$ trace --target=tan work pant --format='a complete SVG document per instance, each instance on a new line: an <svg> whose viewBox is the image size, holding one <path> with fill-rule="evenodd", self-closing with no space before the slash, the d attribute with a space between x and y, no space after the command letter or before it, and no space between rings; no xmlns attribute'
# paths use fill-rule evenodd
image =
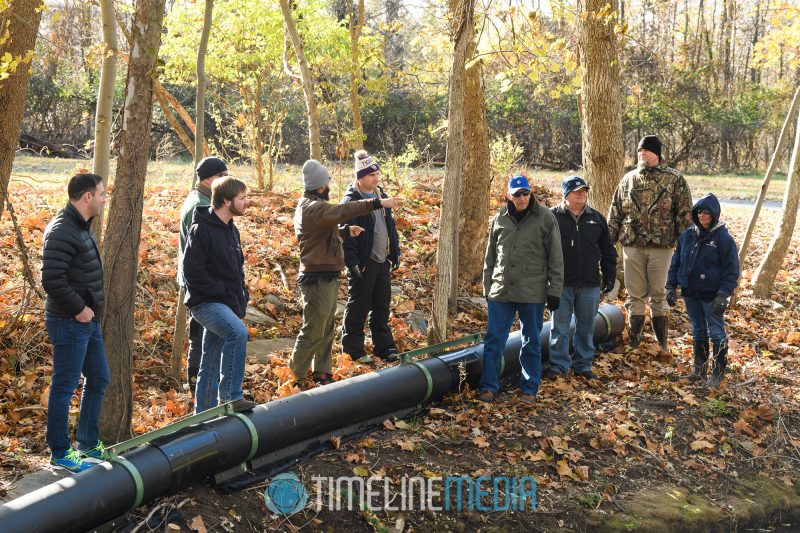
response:
<svg viewBox="0 0 800 533"><path fill-rule="evenodd" d="M673 248L651 248L623 247L623 260L625 283L628 295L625 304L629 316L638 315L645 315L647 304L650 304L651 316L664 316L668 314L665 285L673 252Z"/></svg>

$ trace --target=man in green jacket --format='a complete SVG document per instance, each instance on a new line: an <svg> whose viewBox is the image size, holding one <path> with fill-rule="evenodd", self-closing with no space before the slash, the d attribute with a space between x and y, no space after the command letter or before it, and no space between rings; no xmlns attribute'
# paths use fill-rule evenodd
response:
<svg viewBox="0 0 800 533"><path fill-rule="evenodd" d="M177 280L181 290L180 301L183 301L183 292L185 285L182 267L187 238L191 224L194 211L198 207L207 207L211 205L211 186L214 180L228 174L228 168L224 161L216 157L206 157L197 164L196 171L198 180L194 188L187 196L181 208L181 221L179 241ZM201 324L189 315L189 348L187 356L187 384L192 398L194 397L196 384L202 352L202 341L204 330Z"/></svg>
<svg viewBox="0 0 800 533"><path fill-rule="evenodd" d="M345 269L343 239L357 237L364 229L359 226L339 226L347 221L382 208L397 208L400 198L375 198L352 201L342 204L329 204L330 174L324 165L312 159L303 164L302 173L304 192L295 210L294 227L300 250L300 267L298 283L302 296L303 310L303 323L292 353L290 366L297 382L305 382L309 369L313 369L312 379L315 384L324 385L332 382L332 351L336 305L340 272Z"/></svg>
<svg viewBox="0 0 800 533"><path fill-rule="evenodd" d="M545 206L539 205L533 197L528 179L523 176L515 176L508 181L507 205L499 211L491 223L483 273L483 286L488 305L488 319L483 351L484 365L479 387L478 400L492 402L499 391L499 371L504 349L515 315L519 315L521 325L522 343L520 354L521 375L520 386L522 400L533 404L541 381L541 347L540 340L545 304L552 313L559 306L564 274L559 228L553 213Z"/></svg>

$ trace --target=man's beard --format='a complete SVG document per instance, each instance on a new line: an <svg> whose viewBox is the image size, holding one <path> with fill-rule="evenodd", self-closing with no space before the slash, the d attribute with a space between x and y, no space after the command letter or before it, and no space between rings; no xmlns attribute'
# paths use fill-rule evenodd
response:
<svg viewBox="0 0 800 533"><path fill-rule="evenodd" d="M326 186L324 190L320 195L320 196L323 200L328 201L330 198L330 187Z"/></svg>
<svg viewBox="0 0 800 533"><path fill-rule="evenodd" d="M234 204L232 202L229 209L231 213L235 216L243 216L245 211L245 209L244 208L240 210L236 208Z"/></svg>

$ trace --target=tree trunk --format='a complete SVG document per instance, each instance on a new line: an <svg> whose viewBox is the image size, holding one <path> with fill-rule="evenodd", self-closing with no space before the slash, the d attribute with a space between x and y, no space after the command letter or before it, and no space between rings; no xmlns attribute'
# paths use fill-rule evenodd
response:
<svg viewBox="0 0 800 533"><path fill-rule="evenodd" d="M755 271L752 282L754 296L758 298L770 298L776 276L782 265L792 237L795 225L800 197L800 136L800 113L798 113L795 139L786 182L781 223L776 229L773 238L761 263Z"/></svg>
<svg viewBox="0 0 800 533"><path fill-rule="evenodd" d="M197 55L196 66L197 83L196 104L196 123L195 132L194 163L195 169L199 161L203 159L204 135L205 101L207 79L205 71L205 62L208 43L213 17L213 0L206 0L204 15L204 21ZM192 187L196 184L197 176L194 172Z"/></svg>
<svg viewBox="0 0 800 533"><path fill-rule="evenodd" d="M351 11L350 30L351 58L350 87L350 94L353 122L353 135L352 146L357 149L363 149L365 137L364 135L359 103L358 88L360 76L359 73L359 40L362 32L364 20L364 0L358 0L357 8Z"/></svg>
<svg viewBox="0 0 800 533"><path fill-rule="evenodd" d="M102 177L104 185L108 183L110 160L111 139L113 120L113 106L114 88L116 79L118 46L116 28L115 9L113 0L101 0L100 6L103 29L103 42L105 49L98 92L98 96L95 123L95 136L93 166L93 173ZM92 227L96 235L98 246L102 251L104 210L92 220Z"/></svg>
<svg viewBox="0 0 800 533"><path fill-rule="evenodd" d="M793 118L797 112L800 101L800 87L798 87L795 93L783 125L774 151L761 186L757 199L756 199L753 212L741 245L739 251L739 259L740 269L743 269L751 237L758 219L763 202L766 196L771 179L778 166L785 142L789 135L789 127ZM737 290L734 290L731 299L731 305L734 305L737 299Z"/></svg>
<svg viewBox="0 0 800 533"><path fill-rule="evenodd" d="M320 135L319 114L314 85L305 55L303 40L299 34L288 0L279 0L285 23L285 28L291 40L300 71L300 76L307 107L310 153L310 157L319 161L322 157Z"/></svg>
<svg viewBox="0 0 800 533"><path fill-rule="evenodd" d="M458 263L458 279L462 282L472 283L481 277L488 233L487 227L491 178L488 128L483 80L482 61L478 61L466 70L465 96L464 101L464 115L471 118L464 125L464 162L460 211Z"/></svg>
<svg viewBox="0 0 800 533"><path fill-rule="evenodd" d="M103 328L111 378L101 417L102 441L117 442L130 437L133 400L132 382L134 319L138 266L138 254L141 231L144 186L149 155L153 92L152 72L157 63L166 0L138 0L135 11L122 126L119 138L120 149L103 251L106 303Z"/></svg>
<svg viewBox="0 0 800 533"><path fill-rule="evenodd" d="M474 34L474 0L450 0L450 9L453 16L451 33L454 44L454 53L450 76L448 126L448 134L445 177L443 185L439 235L437 250L436 271L432 307L432 318L428 338L429 342L433 344L443 342L447 337L447 316L453 281L457 274L454 264L458 259L458 223L461 183L464 157L464 122L465 64L469 45L472 43Z"/></svg>
<svg viewBox="0 0 800 533"><path fill-rule="evenodd" d="M581 63L583 67L581 76L582 160L586 179L591 187L591 205L602 214L608 213L613 193L624 171L624 150L622 126L622 113L620 71L617 56L617 39L613 25L590 15L598 12L607 4L606 0L584 0L579 3L582 12L578 24L578 43Z"/></svg>
<svg viewBox="0 0 800 533"><path fill-rule="evenodd" d="M0 13L0 33L3 37L0 47L0 58L8 54L18 61L16 69L4 71L10 76L0 82L0 109L2 113L0 121L0 198L6 198L15 153L19 143L20 129L28 90L29 66L38 33L43 5L43 0L11 0L7 8ZM4 212L5 201L0 200L0 216Z"/></svg>

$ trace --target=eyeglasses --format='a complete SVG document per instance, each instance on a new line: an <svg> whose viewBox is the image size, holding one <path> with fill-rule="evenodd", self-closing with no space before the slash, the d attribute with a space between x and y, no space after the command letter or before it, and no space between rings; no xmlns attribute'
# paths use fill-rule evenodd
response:
<svg viewBox="0 0 800 533"><path fill-rule="evenodd" d="M711 216L712 214L710 211L702 209L700 209L697 211L698 215L706 215Z"/></svg>
<svg viewBox="0 0 800 533"><path fill-rule="evenodd" d="M522 191L518 191L512 195L517 198L518 198L522 196L526 197L530 195L531 193L530 191L524 190L520 190Z"/></svg>

